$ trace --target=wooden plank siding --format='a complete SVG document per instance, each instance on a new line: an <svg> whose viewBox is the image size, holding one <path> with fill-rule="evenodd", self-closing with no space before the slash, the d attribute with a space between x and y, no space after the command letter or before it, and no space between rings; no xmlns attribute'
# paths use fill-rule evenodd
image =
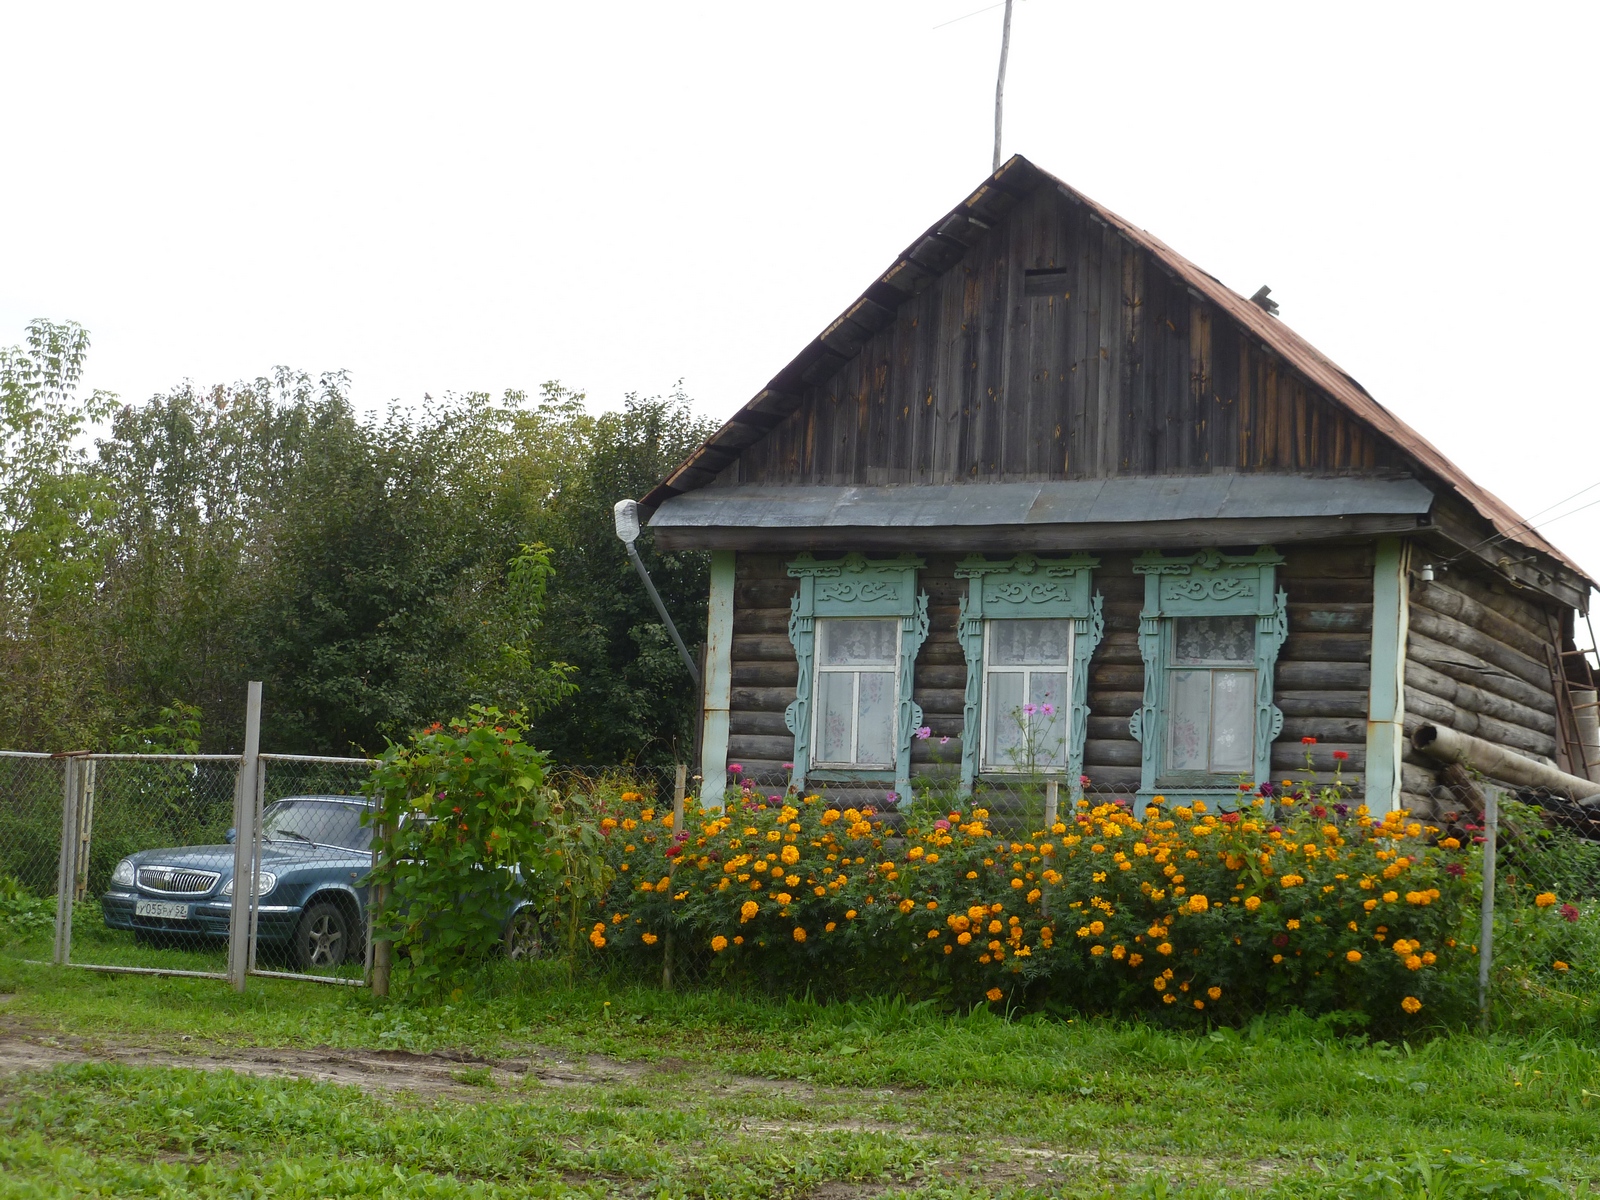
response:
<svg viewBox="0 0 1600 1200"><path fill-rule="evenodd" d="M957 264L899 307L894 322L861 342L861 351L830 377L805 389L794 412L723 471L717 482L859 485L1062 479L1245 471L1378 472L1406 470L1404 457L1152 259L1055 188L1040 187L970 247Z"/></svg>
<svg viewBox="0 0 1600 1200"><path fill-rule="evenodd" d="M1409 744L1409 736L1420 723L1435 723L1500 745L1551 764L1557 759L1557 701L1548 652L1553 640L1549 611L1527 593L1515 594L1507 585L1486 581L1453 569L1430 582L1412 580L1405 679L1407 748L1402 765L1402 805L1422 812L1432 811L1436 762L1418 754Z"/></svg>
<svg viewBox="0 0 1600 1200"><path fill-rule="evenodd" d="M1277 703L1286 715L1283 732L1273 751L1273 772L1279 777L1305 769L1304 736L1317 737L1312 760L1323 777L1332 777L1334 749L1347 751L1346 777L1364 771L1372 608L1372 547L1367 543L1286 548L1278 583L1289 595L1289 636L1280 653L1275 683ZM788 637L789 599L798 589L784 571L790 555L739 553L736 566L729 756L750 774L777 775L792 756L792 739L784 724L783 710L793 700L798 670ZM1132 555L1104 555L1093 584L1104 595L1105 636L1090 663L1089 716L1084 769L1097 786L1132 792L1139 787L1140 747L1128 733L1128 720L1142 697L1144 668L1136 640L1145 584L1132 570ZM913 746L913 769L920 774L958 774L966 668L957 633L960 600L968 585L953 574L960 555L930 555L918 581L929 597L930 631L917 660L915 694L934 736ZM835 557L849 548L841 547L817 557Z"/></svg>

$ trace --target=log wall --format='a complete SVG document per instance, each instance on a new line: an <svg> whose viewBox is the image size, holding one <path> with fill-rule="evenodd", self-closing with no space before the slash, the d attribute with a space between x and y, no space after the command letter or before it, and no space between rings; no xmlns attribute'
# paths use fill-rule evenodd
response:
<svg viewBox="0 0 1600 1200"><path fill-rule="evenodd" d="M1364 772L1372 607L1372 551L1369 544L1288 548L1277 578L1289 597L1289 636L1281 651L1275 680L1276 700L1285 715L1284 730L1273 751L1273 772L1280 777L1305 768L1304 736L1316 737L1312 763L1325 776L1333 771L1335 749L1347 752L1346 777ZM794 698L798 670L787 633L790 599L798 587L785 573L790 554L738 554L736 572L729 757L752 773L778 773L792 757L792 739L784 724L783 710ZM1145 581L1132 571L1133 556L1104 554L1093 584L1104 595L1105 636L1091 661L1085 771L1100 786L1132 791L1140 785L1140 748L1128 733L1128 720L1142 697L1144 668L1136 640ZM929 556L918 583L929 595L930 631L917 660L915 695L935 736L914 746L914 769L921 774L959 770L966 664L957 636L960 600L968 585L953 574L961 555ZM836 557L845 551L837 548L817 557Z"/></svg>
<svg viewBox="0 0 1600 1200"><path fill-rule="evenodd" d="M1515 594L1508 586L1453 572L1428 583L1412 578L1405 680L1407 752L1402 765L1402 806L1431 812L1437 764L1409 748L1409 736L1419 724L1436 723L1552 764L1557 761L1557 699L1548 655L1554 636L1549 611L1527 594Z"/></svg>

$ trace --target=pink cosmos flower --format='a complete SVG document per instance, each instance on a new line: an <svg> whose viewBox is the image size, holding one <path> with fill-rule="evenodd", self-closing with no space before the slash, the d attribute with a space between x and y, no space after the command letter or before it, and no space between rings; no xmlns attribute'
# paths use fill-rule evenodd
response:
<svg viewBox="0 0 1600 1200"><path fill-rule="evenodd" d="M949 744L950 738L947 736L940 736L939 743L941 746Z"/></svg>
<svg viewBox="0 0 1600 1200"><path fill-rule="evenodd" d="M1054 714L1055 708L1053 704L1046 703L1041 706L1039 711L1048 716Z"/></svg>
<svg viewBox="0 0 1600 1200"><path fill-rule="evenodd" d="M1030 703L1023 706L1022 711L1025 715L1033 715L1037 710L1036 706Z"/></svg>
<svg viewBox="0 0 1600 1200"><path fill-rule="evenodd" d="M916 730L914 736L920 740L925 740L931 736L931 727L925 725Z"/></svg>

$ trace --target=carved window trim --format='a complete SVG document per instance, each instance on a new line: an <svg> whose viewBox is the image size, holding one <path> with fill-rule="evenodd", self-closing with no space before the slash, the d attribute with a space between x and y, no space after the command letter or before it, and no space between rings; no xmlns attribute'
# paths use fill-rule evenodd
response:
<svg viewBox="0 0 1600 1200"><path fill-rule="evenodd" d="M1274 675L1278 653L1287 635L1287 595L1276 587L1276 568L1285 561L1271 546L1263 546L1251 555L1231 555L1212 549L1178 557L1151 550L1134 561L1133 571L1145 577L1145 597L1138 638L1145 671L1142 704L1130 720L1130 734L1141 743L1141 797L1174 791L1186 795L1238 795L1234 781L1194 783L1190 773L1168 775L1164 770L1169 710L1168 682L1175 617L1248 615L1256 618L1255 652L1256 692L1253 765L1256 782L1270 779L1272 744L1281 732L1284 716L1273 702Z"/></svg>
<svg viewBox="0 0 1600 1200"><path fill-rule="evenodd" d="M806 552L787 564L787 575L799 580L799 590L791 599L789 635L799 665L795 700L786 707L785 722L794 739L792 785L803 789L808 778L892 782L898 797L905 798L910 792L910 746L915 730L922 726L923 714L913 697L915 660L929 629L927 594L916 590L917 572L926 562L911 553L874 561L854 552L836 560L819 561ZM833 617L892 617L900 619L896 688L895 762L893 770L811 768L817 681L815 621Z"/></svg>
<svg viewBox="0 0 1600 1200"><path fill-rule="evenodd" d="M959 634L967 665L963 723L961 789L969 794L980 772L983 721L985 622L996 619L1071 619L1074 623L1070 673L1070 707L1065 774L1072 797L1079 795L1088 712L1087 697L1088 663L1104 634L1103 597L1092 589L1092 571L1100 566L1100 559L1083 554L1051 560L1024 553L1001 561L973 555L957 565L955 576L969 580L968 594L961 600Z"/></svg>

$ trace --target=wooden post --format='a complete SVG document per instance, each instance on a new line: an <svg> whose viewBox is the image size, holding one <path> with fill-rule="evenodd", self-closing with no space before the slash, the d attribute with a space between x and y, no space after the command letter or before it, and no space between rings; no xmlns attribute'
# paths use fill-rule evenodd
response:
<svg viewBox="0 0 1600 1200"><path fill-rule="evenodd" d="M78 843L78 820L80 810L78 796L79 759L68 757L64 761L63 787L62 831L58 867L58 883L53 960L58 966L69 962L73 912L76 854Z"/></svg>
<svg viewBox="0 0 1600 1200"><path fill-rule="evenodd" d="M77 789L79 810L74 895L74 902L83 900L87 890L87 879L89 871L95 788L95 761L87 758L80 761L78 769L79 784Z"/></svg>
<svg viewBox="0 0 1600 1200"><path fill-rule="evenodd" d="M262 684L252 680L247 687L247 707L244 749L236 779L235 816L234 888L230 913L228 956L228 976L234 990L241 993L245 990L249 964L249 919L256 886L255 796L259 762L259 742L262 696Z"/></svg>
<svg viewBox="0 0 1600 1200"><path fill-rule="evenodd" d="M1409 546L1397 537L1384 537L1377 540L1374 567L1371 661L1364 783L1364 799L1371 812L1379 816L1399 807L1401 787L1401 759L1405 748L1404 723L1404 684L1409 615Z"/></svg>
<svg viewBox="0 0 1600 1200"><path fill-rule="evenodd" d="M676 764L673 801L673 832L675 836L681 831L684 820L685 799L687 786L687 765ZM665 933L662 984L663 990L671 991L673 987L672 965L674 945L673 926L669 924Z"/></svg>
<svg viewBox="0 0 1600 1200"><path fill-rule="evenodd" d="M1488 1031L1490 1015L1489 983L1492 964L1494 900L1496 868L1499 791L1491 785L1485 789L1484 816L1484 830L1478 978L1480 1017L1480 1026L1484 1033Z"/></svg>
<svg viewBox="0 0 1600 1200"><path fill-rule="evenodd" d="M728 550L713 550L711 559L706 660L703 691L703 735L700 771L702 779L700 800L705 807L721 807L726 789L731 695L731 645L733 633L735 553Z"/></svg>

